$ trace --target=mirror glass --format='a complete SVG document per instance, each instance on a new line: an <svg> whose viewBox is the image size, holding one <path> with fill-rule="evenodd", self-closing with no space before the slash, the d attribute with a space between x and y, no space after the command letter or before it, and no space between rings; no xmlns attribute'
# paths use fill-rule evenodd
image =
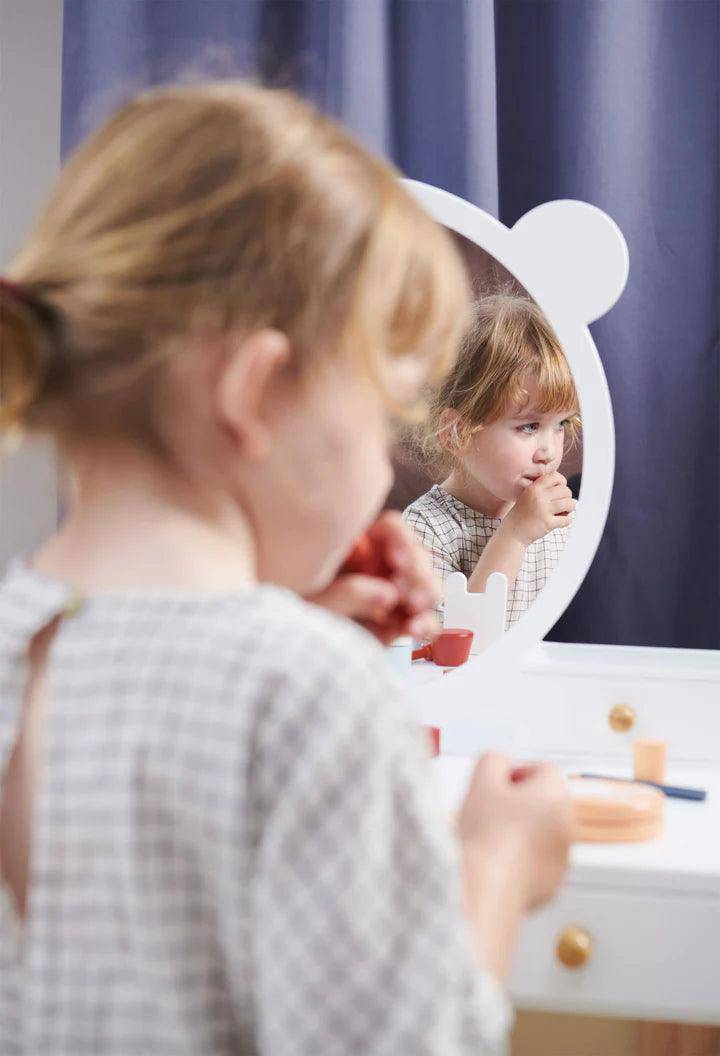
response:
<svg viewBox="0 0 720 1056"><path fill-rule="evenodd" d="M554 573L570 535L582 471L583 447L578 398L570 368L559 341L543 313L517 279L485 250L456 232L450 232L467 266L474 300L471 322L455 365L433 398L427 419L402 433L394 450L395 482L386 506L400 510L432 558L437 574L444 582L453 570L467 577L469 592L485 592L488 575L500 571L509 579L504 629L510 630L526 613Z"/></svg>

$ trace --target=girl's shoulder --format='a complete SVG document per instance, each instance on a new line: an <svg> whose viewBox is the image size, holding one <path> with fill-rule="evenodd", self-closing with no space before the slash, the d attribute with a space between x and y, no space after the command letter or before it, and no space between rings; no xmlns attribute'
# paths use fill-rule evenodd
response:
<svg viewBox="0 0 720 1056"><path fill-rule="evenodd" d="M425 517L432 516L445 509L447 504L446 502L447 494L439 484L434 484L429 490L420 496L407 506L403 512L403 516L406 520L410 520L415 517Z"/></svg>
<svg viewBox="0 0 720 1056"><path fill-rule="evenodd" d="M99 667L121 656L127 668L141 672L164 665L202 677L204 670L215 685L223 674L232 681L242 671L266 672L269 678L313 669L344 670L356 663L375 665L383 650L375 638L358 626L298 597L291 591L272 585L222 592L116 591L84 597L65 584L45 577L17 562L0 581L0 641L13 655L56 615L63 618L63 653L79 665Z"/></svg>
<svg viewBox="0 0 720 1056"><path fill-rule="evenodd" d="M353 719L372 722L398 702L398 691L384 649L374 636L350 620L338 616L281 588L261 585L250 597L233 599L209 619L205 629L212 639L212 653L204 659L208 669L223 672L229 698L242 700L263 726L268 723L295 728L300 722L317 731L320 726L333 728L342 712L342 724ZM300 735L304 743L308 733Z"/></svg>
<svg viewBox="0 0 720 1056"><path fill-rule="evenodd" d="M96 719L112 723L137 721L153 743L163 744L169 737L189 743L196 734L213 741L211 756L220 768L227 765L225 745L251 744L271 730L273 743L287 734L305 755L308 741L320 736L332 743L338 724L355 723L358 729L385 730L393 714L396 718L401 694L381 645L365 630L279 587L264 585L249 590L209 594L119 593L76 599L63 620L52 650L53 683L67 713L82 715L91 705ZM25 570L0 580L0 690L18 685L19 663L33 634L64 609L71 592L64 586Z"/></svg>
<svg viewBox="0 0 720 1056"><path fill-rule="evenodd" d="M437 527L445 531L456 525L460 525L472 511L447 491L439 484L434 484L428 491L409 504L403 512L403 517L410 526L422 524L431 527Z"/></svg>

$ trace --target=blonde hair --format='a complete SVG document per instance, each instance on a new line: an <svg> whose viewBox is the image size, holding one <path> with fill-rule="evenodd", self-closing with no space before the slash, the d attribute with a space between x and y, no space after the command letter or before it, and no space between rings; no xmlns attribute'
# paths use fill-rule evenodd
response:
<svg viewBox="0 0 720 1056"><path fill-rule="evenodd" d="M527 405L528 393L524 386L529 377L536 381L539 393L539 403L534 409L541 413L568 412L567 433L572 444L577 438L580 428L578 397L569 365L557 338L539 307L527 296L499 293L484 298L474 305L471 322L454 365L434 397L421 444L422 455L431 471L443 473L453 464L453 457L441 439L444 429L443 412L449 409L456 412L452 447L461 452L484 424L490 424L509 412L518 413Z"/></svg>
<svg viewBox="0 0 720 1056"><path fill-rule="evenodd" d="M226 81L221 83L158 89L133 98L81 146L64 168L45 209L7 273L17 286L0 284L0 431L15 426L81 438L116 430L153 437L153 388L166 358L190 341L267 327L279 328L289 337L298 377L328 356L348 354L383 388L391 361L410 355L423 359L429 377L442 373L453 359L467 316L469 297L465 271L447 233L427 216L400 184L392 167L371 155L339 125L290 93Z"/></svg>

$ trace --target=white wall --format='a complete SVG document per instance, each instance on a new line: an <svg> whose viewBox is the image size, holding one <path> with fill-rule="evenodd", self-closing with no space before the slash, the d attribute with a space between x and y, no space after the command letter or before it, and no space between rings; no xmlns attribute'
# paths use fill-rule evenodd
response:
<svg viewBox="0 0 720 1056"><path fill-rule="evenodd" d="M59 169L62 36L62 0L0 0L0 270L8 264ZM34 442L25 444L18 452L0 454L0 572L12 555L30 552L55 528L57 516L57 483L53 457L43 443Z"/></svg>

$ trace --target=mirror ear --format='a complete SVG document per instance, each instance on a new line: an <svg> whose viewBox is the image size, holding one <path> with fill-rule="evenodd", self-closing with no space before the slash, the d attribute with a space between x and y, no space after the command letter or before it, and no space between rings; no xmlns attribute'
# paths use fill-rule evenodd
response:
<svg viewBox="0 0 720 1056"><path fill-rule="evenodd" d="M242 457L255 461L266 457L271 441L271 431L269 421L269 398L280 372L288 360L290 352L288 337L280 331L265 329L252 334L240 341L227 356L219 378L216 393L216 407L222 426L233 438Z"/></svg>
<svg viewBox="0 0 720 1056"><path fill-rule="evenodd" d="M598 208L586 202L570 200L558 200L544 203L532 209L518 220L510 232L515 251L523 263L524 275L535 280L532 285L545 294L544 301L548 307L556 307L561 317L572 316L575 321L585 325L600 318L615 304L626 284L629 264L627 247L622 233L613 220ZM548 246L552 246L552 254L548 254Z"/></svg>

